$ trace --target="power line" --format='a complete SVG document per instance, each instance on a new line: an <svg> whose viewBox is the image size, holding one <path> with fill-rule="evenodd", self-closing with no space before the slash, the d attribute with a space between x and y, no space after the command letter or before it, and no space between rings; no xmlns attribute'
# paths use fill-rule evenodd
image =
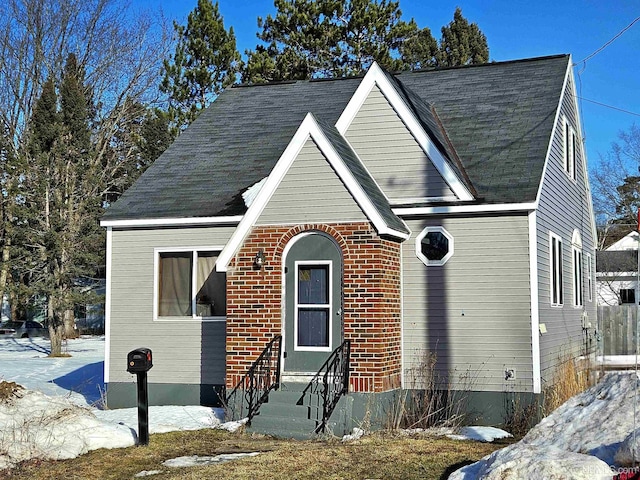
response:
<svg viewBox="0 0 640 480"><path fill-rule="evenodd" d="M627 110L617 107L596 101L585 98L578 95L575 95L576 98L580 100L592 103L600 106L608 108L628 114L640 117L640 113L638 113Z"/></svg>
<svg viewBox="0 0 640 480"><path fill-rule="evenodd" d="M640 20L640 17L637 17L628 25L619 32L616 35L603 45L592 53L586 57L581 61L574 65L581 63L585 63L603 50L617 39L633 26L634 24Z"/></svg>

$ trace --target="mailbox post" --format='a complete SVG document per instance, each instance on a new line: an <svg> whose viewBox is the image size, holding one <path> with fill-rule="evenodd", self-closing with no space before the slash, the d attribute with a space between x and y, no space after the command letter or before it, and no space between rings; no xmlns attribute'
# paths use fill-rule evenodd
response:
<svg viewBox="0 0 640 480"><path fill-rule="evenodd" d="M127 360L127 372L137 374L137 389L138 411L138 445L148 445L149 441L148 416L148 401L147 378L147 373L153 365L152 362L152 351L147 348L138 348L128 353Z"/></svg>

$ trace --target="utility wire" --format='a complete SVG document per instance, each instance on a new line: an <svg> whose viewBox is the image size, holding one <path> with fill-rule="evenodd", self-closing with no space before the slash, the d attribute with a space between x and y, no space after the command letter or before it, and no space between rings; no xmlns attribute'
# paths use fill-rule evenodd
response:
<svg viewBox="0 0 640 480"><path fill-rule="evenodd" d="M617 39L633 26L636 22L640 21L640 17L637 17L628 25L619 32L616 35L603 45L592 53L576 64L574 66L581 63L584 64L603 50Z"/></svg>
<svg viewBox="0 0 640 480"><path fill-rule="evenodd" d="M575 98L584 101L608 108L628 114L640 117L640 113L638 113L627 110L617 107L596 101L585 98L575 94Z"/></svg>

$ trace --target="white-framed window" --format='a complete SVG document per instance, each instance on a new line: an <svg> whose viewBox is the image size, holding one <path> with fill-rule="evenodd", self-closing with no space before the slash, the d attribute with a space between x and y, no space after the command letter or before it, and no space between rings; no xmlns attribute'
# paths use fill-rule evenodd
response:
<svg viewBox="0 0 640 480"><path fill-rule="evenodd" d="M621 304L635 304L635 290L632 288L623 288L625 289L620 289L619 293L620 301Z"/></svg>
<svg viewBox="0 0 640 480"><path fill-rule="evenodd" d="M215 264L221 249L220 247L213 248L196 248L154 249L154 320L168 320L185 319L200 320L205 319L220 320L226 318L226 273L215 271Z"/></svg>
<svg viewBox="0 0 640 480"><path fill-rule="evenodd" d="M586 254L587 278L587 300L591 303L593 300L593 283L592 274L593 276L592 255L589 253Z"/></svg>
<svg viewBox="0 0 640 480"><path fill-rule="evenodd" d="M294 330L295 343L294 348L298 351L323 351L328 352L332 351L332 326L331 322L332 302L332 261L295 261L295 317Z"/></svg>
<svg viewBox="0 0 640 480"><path fill-rule="evenodd" d="M583 257L581 236L577 230L574 230L572 237L572 267L573 277L572 281L573 289L574 307L580 307L584 305L584 301L583 294L584 290L583 279Z"/></svg>
<svg viewBox="0 0 640 480"><path fill-rule="evenodd" d="M426 266L440 266L445 264L452 256L454 252L454 237L441 226L431 226L425 228L416 238L416 255Z"/></svg>
<svg viewBox="0 0 640 480"><path fill-rule="evenodd" d="M564 170L571 179L576 180L577 172L577 150L578 146L577 137L574 129L569 123L567 118L563 116L563 156Z"/></svg>
<svg viewBox="0 0 640 480"><path fill-rule="evenodd" d="M549 254L550 262L550 302L552 306L563 306L563 254L562 239L557 235L551 232L550 233L550 250Z"/></svg>

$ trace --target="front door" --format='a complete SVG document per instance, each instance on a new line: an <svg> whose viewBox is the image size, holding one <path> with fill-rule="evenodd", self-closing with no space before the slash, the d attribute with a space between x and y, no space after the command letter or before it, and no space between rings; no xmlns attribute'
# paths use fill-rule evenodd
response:
<svg viewBox="0 0 640 480"><path fill-rule="evenodd" d="M284 371L289 374L312 374L316 373L334 349L342 343L342 258L338 247L332 239L321 233L306 233L294 238L285 258L285 338Z"/></svg>

